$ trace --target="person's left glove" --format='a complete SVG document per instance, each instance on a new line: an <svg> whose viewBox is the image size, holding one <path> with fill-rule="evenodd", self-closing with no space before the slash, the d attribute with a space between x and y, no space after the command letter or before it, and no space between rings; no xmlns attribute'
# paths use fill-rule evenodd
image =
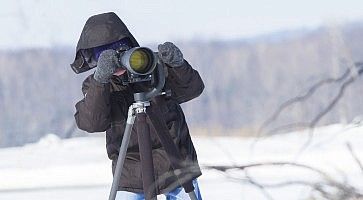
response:
<svg viewBox="0 0 363 200"><path fill-rule="evenodd" d="M116 51L111 49L110 49L102 52L99 57L96 70L94 74L94 79L99 82L102 83L108 83L113 74L116 72L117 67L119 67L119 65Z"/></svg>
<svg viewBox="0 0 363 200"><path fill-rule="evenodd" d="M174 44L170 42L166 42L163 44L158 45L158 54L161 59L163 62L171 67L178 67L182 65L183 65L184 61L183 55L179 48L174 45Z"/></svg>

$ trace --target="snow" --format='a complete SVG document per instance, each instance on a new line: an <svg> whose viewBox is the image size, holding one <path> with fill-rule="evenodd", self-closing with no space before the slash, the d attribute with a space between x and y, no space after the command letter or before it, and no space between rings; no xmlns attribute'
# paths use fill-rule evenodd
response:
<svg viewBox="0 0 363 200"><path fill-rule="evenodd" d="M0 149L0 200L40 200L86 199L90 200L107 199L112 180L111 169L111 163L107 157L105 147L105 140L103 136L85 137L62 140L55 135L50 134L43 138L39 142L21 147L6 148ZM263 162L296 162L314 167L327 173L337 180L344 180L344 173L348 182L363 191L363 175L361 170L346 147L347 141L351 144L356 155L363 161L363 128L356 124L347 125L335 124L330 126L320 127L315 130L312 142L307 149L300 154L301 149L308 139L309 131L301 131L264 138L256 142L256 138L230 137L192 137L198 153L199 162L202 166L213 165L240 165ZM198 179L203 198L208 200L235 199L266 199L260 189L243 181L244 172L240 170L232 170L228 172L228 176L218 171L203 168L203 175ZM248 169L248 174L261 183L278 183L288 180L298 180L311 181L318 180L322 176L309 170L285 165L287 166L270 166ZM267 190L276 199L305 199L309 192L309 188L301 186L290 186Z"/></svg>

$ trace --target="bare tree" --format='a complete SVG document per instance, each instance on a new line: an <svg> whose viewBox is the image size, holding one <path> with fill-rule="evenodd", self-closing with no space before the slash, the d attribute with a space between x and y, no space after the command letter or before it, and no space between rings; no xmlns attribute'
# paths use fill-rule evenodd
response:
<svg viewBox="0 0 363 200"><path fill-rule="evenodd" d="M313 137L314 129L321 119L330 112L343 96L345 91L348 86L354 82L357 78L363 74L363 63L355 63L354 67L345 69L347 70L341 75L337 78L330 78L319 81L315 84L311 86L309 90L305 93L292 98L288 100L281 104L271 116L263 123L258 132L258 136L265 135L269 135L275 132L285 130L289 130L299 128L309 128L309 136L307 140L301 149L301 153L311 142ZM276 120L283 111L290 106L299 102L305 101L312 95L316 92L318 88L322 87L323 85L335 83L339 83L342 82L335 97L331 101L327 102L325 108L316 115L311 121L307 122L292 123L286 125L280 126L271 130L264 134L263 135L263 131Z"/></svg>

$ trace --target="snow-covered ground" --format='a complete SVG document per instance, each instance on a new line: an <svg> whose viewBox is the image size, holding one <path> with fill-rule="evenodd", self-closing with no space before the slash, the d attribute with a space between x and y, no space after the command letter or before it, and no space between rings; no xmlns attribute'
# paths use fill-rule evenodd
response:
<svg viewBox="0 0 363 200"><path fill-rule="evenodd" d="M112 180L111 171L111 164L107 157L105 149L105 141L103 137L89 137L61 140L53 135L49 135L36 143L21 147L0 149L0 200L66 200L81 199L94 200L107 199ZM338 180L343 180L345 174L348 182L363 191L363 173L354 160L346 146L347 142L351 143L356 155L363 161L363 128L355 125L343 125L337 124L319 128L315 132L312 144L302 154L298 154L308 137L308 132L304 131L270 137L259 140L256 144L254 138L223 137L197 137L193 138L198 153L199 161L202 166L213 165L239 165L263 162L296 162L304 164L320 169ZM266 199L259 188L243 181L244 172L239 170L230 171L228 176L215 170L204 169L202 176L199 180L202 193L205 200ZM277 183L288 180L314 181L321 177L317 174L309 170L288 166L273 167L273 166L248 170L249 175L261 183ZM300 186L293 186L266 190L274 199L285 200L304 199L309 193L309 188Z"/></svg>

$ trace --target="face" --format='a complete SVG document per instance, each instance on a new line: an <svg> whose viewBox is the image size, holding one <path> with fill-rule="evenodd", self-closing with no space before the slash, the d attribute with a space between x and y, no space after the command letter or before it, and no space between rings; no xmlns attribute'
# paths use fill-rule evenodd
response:
<svg viewBox="0 0 363 200"><path fill-rule="evenodd" d="M98 59L101 53L105 50L111 49L115 50L119 50L124 51L131 48L131 41L127 38L123 38L125 39L122 39L113 43L100 46L93 48L93 56L96 61L98 61ZM122 68L117 68L115 73L112 75L120 76L126 72L126 70Z"/></svg>
<svg viewBox="0 0 363 200"><path fill-rule="evenodd" d="M119 76L123 75L126 71L125 69L121 68L117 68L115 73L113 75Z"/></svg>

